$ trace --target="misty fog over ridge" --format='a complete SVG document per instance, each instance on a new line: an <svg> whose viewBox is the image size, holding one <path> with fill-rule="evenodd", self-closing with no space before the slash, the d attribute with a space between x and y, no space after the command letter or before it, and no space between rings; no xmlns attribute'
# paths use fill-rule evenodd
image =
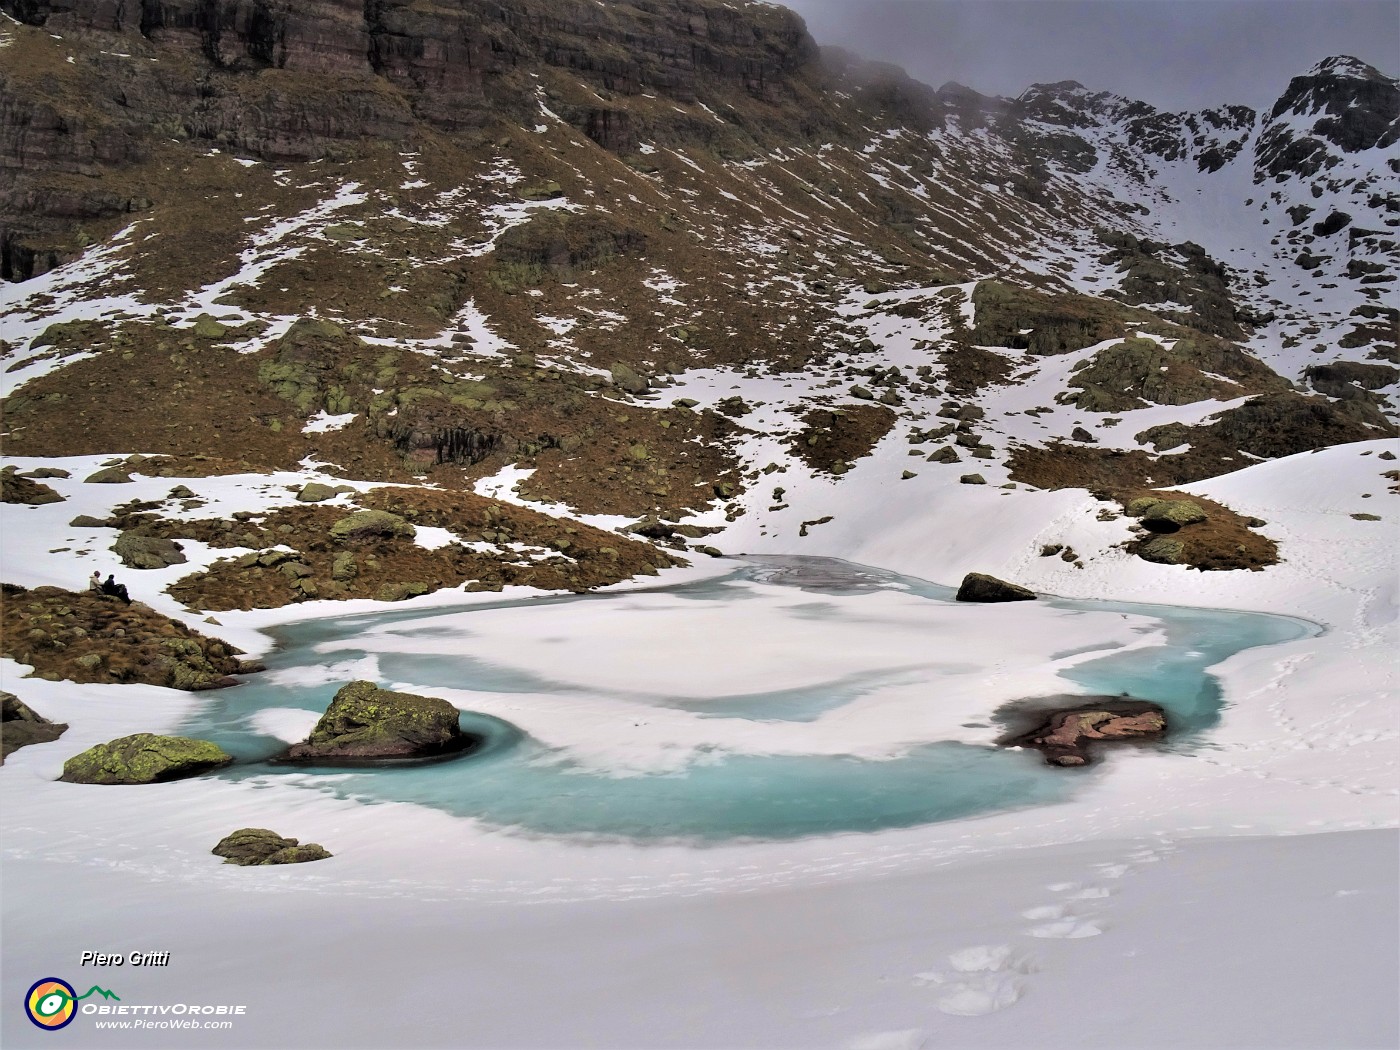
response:
<svg viewBox="0 0 1400 1050"><path fill-rule="evenodd" d="M789 0L784 5L801 15L819 44L847 48L868 59L899 64L913 77L936 87L951 80L986 94L1015 97L1032 84L1075 79L1094 91L1107 91L1148 102L1162 110L1191 110L1229 103L1267 109L1287 86L1289 79L1329 55L1350 54L1393 76L1396 65L1396 41L1400 39L1400 5L1383 0Z"/></svg>

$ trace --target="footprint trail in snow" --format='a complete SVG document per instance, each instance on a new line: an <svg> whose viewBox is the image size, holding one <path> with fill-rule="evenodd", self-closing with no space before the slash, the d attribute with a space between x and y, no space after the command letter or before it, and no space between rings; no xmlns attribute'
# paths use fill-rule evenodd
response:
<svg viewBox="0 0 1400 1050"><path fill-rule="evenodd" d="M943 1013L958 1016L980 1016L1008 1008L1020 1000L1027 989L1027 977L1041 969L1035 957L1009 944L980 944L949 953L943 968L915 975L914 983L935 989L934 1006ZM1077 940L1099 936L1113 927L1099 914L1119 891L1112 884L1149 863L1159 862L1175 850L1165 840L1152 847L1137 848L1118 860L1093 865L1094 874L1089 880L1057 882L1045 886L1060 899L1022 909L1019 917L1033 923L1017 931L1023 936L1040 940Z"/></svg>

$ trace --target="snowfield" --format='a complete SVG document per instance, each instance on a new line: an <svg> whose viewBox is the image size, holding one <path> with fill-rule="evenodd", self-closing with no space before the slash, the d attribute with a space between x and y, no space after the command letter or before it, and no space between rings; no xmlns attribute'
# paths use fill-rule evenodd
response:
<svg viewBox="0 0 1400 1050"><path fill-rule="evenodd" d="M260 328L241 353L273 347L297 318L253 308L292 293L272 278L341 244L354 311L303 305L377 346L422 354L386 390L422 372L475 381L535 362L607 380L582 389L616 400L605 333L624 333L620 362L655 371L634 405L732 406L739 485L710 476L701 493L740 490L685 520L726 555L816 555L955 587L968 571L990 573L1052 597L1281 614L1318 628L1298 640L1240 651L1212 667L1225 708L1193 746L1118 748L1056 795L981 815L881 830L760 838L561 832L372 794L357 778L410 772L239 769L147 788L60 784L64 761L101 741L226 717L217 694L42 680L0 657L0 686L68 730L60 740L19 749L0 766L0 1046L169 1049L432 1047L460 1050L947 1050L999 1048L1398 1050L1400 1036L1400 439L1368 441L1267 462L1181 488L1263 520L1283 560L1262 571L1205 572L1143 561L1125 551L1129 522L1083 490L1039 491L1010 481L1010 450L1087 430L1097 450L1142 451L1138 436L1162 424L1196 425L1247 400L1240 382L1222 377L1214 399L1097 413L1060 401L1081 366L1121 340L1048 355L988 346L1007 376L965 387L939 349L971 337L977 313L971 276L1110 296L1132 286L1099 228L1165 242L1153 252L1181 263L1188 240L1229 269L1237 304L1274 316L1242 345L1306 390L1309 367L1364 357L1378 341L1357 326L1381 300L1396 144L1328 156L1318 175L1263 180L1256 149L1269 133L1313 134L1317 107L1217 124L1206 114L1155 115L1185 149L1171 161L1139 145L1130 100L1049 84L1066 121L1021 119L1019 139L957 104L927 132L868 128L869 146L766 147L759 125L687 155L696 109L681 109L680 137L647 115L646 166L609 147L603 168L566 159L592 137L548 107L560 85L540 82L526 148L509 135L472 171L427 135L394 163L392 198L370 173L354 181L316 163L275 170L292 212L248 213L249 236L220 278L163 302L120 290L161 216L141 217L75 261L0 289L0 395L92 356L45 331L58 322L168 322L183 338L203 315ZM181 540L187 563L145 572L123 568L107 528L69 524L137 500L172 518L218 518L291 506L306 482L374 489L315 461L278 473L87 484L83 479L127 451L60 459L6 458L18 471L62 466L58 504L0 504L0 581L81 589L92 572L113 573L150 607L258 657L274 652L273 628L352 617L312 647L314 665L272 669L257 681L311 689L360 678L437 697L517 727L560 788L543 809L583 808L574 774L610 781L594 800L673 786L739 759L891 767L922 746L986 747L1001 733L990 714L1007 701L1064 692L1062 672L1104 654L1150 652L1166 630L1144 612L1050 604L951 606L892 588L839 596L845 619L826 616L821 595L759 579L708 602L670 585L715 583L740 563L690 552L692 565L610 587L605 600L444 590L392 606L363 599L207 616L165 593L178 579L241 551ZM834 474L808 467L796 441L809 410L887 405L896 422ZM225 866L210 847L244 826L323 844L334 857L311 865ZM402 313L432 320L404 339L405 320L363 318L373 297L419 295L418 266L443 269L457 306ZM636 522L525 499L530 462L476 480L477 494L613 531ZM61 1036L38 1030L20 1005L35 982L58 977L91 996ZM760 693L824 693L810 717L726 716L714 708ZM494 254L531 259L560 230L569 264L507 306L523 262L486 267ZM286 700L254 712L250 731L287 743L304 739L319 716ZM650 238L643 294L618 296L589 260L632 267L621 231ZM929 437L969 407L982 413L954 464L929 458L959 436ZM336 434L364 419L324 410L303 422L302 434ZM83 965L83 952L169 956L161 965ZM895 81L871 98L891 119L918 102ZM474 661L503 681L427 686ZM774 352L718 353L742 324ZM459 541L447 528L417 526L416 543L431 551ZM834 788L800 798L826 817L850 800ZM731 809L794 797L747 786ZM573 200L534 182L558 164ZM399 56L416 79L442 56ZM1049 148L1044 173L1027 170L1039 137ZM18 22L3 16L0 49L13 46ZM1230 147L1219 165L1200 164L1207 146ZM479 541L533 558L544 549ZM321 287L311 265L296 287Z"/></svg>
<svg viewBox="0 0 1400 1050"><path fill-rule="evenodd" d="M31 983L47 975L112 988L125 1004L242 1003L230 1031L96 1029L100 1015L81 1015L64 1035L70 1046L813 1047L1385 1047L1397 1044L1397 931L1396 504L1379 453L1400 451L1396 440L1350 445L1254 466L1189 488L1267 521L1285 562L1262 572L1203 573L1146 563L1115 550L1123 524L1095 520L1096 503L1081 494L902 484L889 467L899 449L880 447L835 485L786 479L794 508L811 518L828 500L837 518L804 538L767 536L752 513L716 540L727 550L836 556L950 584L975 568L1062 595L1287 613L1325 626L1323 635L1241 653L1217 668L1228 704L1207 745L1188 755L1142 750L1113 754L1108 771L1064 803L902 830L704 846L527 836L407 803L366 804L297 785L298 773L236 782L213 777L146 788L100 788L56 783L65 758L124 732L172 730L209 697L138 686L79 686L24 678L25 667L4 660L2 686L70 729L60 741L21 749L3 765L4 1046L52 1043L15 1008ZM94 567L140 584L142 599L189 566L138 574L120 570L100 529L77 535L64 522L182 482L212 501L203 514L282 503L310 471L273 478L145 479L118 487L83 484L87 461L62 461L74 478L50 480L67 503L3 509L5 580L78 586ZM701 691L757 675L793 682L810 675L749 615L696 626L724 660L697 660L692 644L608 603L601 636L645 639L643 675ZM259 826L328 846L335 859L291 868L227 868L207 851L230 829ZM365 601L219 615L218 634L255 653L274 622L381 607ZM891 661L910 638L878 626L855 646L824 638L823 659ZM1007 649L1065 647L1074 639L1038 637L1022 609L984 609ZM488 618L486 642L528 667L528 609ZM616 654L605 649L564 659L592 688L625 688ZM170 951L168 967L78 968L81 951ZM309 728L305 711L269 710L260 717L267 732L293 740ZM1036 554L1046 542L1071 542L1086 558L1083 570ZM481 602L483 596L446 592L413 601L423 609ZM663 583L725 571L710 561L663 575ZM364 640L375 651L396 651L392 631ZM1105 626L1087 617L1082 641L1103 642ZM166 597L151 604L199 625ZM367 669L345 663L327 670L349 678Z"/></svg>

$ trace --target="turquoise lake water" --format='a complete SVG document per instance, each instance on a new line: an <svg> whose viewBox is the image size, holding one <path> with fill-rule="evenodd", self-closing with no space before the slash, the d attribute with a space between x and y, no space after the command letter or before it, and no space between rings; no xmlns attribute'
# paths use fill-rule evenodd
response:
<svg viewBox="0 0 1400 1050"><path fill-rule="evenodd" d="M259 732L252 718L264 708L295 708L322 713L343 681L310 685L280 684L258 674L238 686L209 695L210 703L179 730L185 735L216 741L240 761L219 775L233 779L299 774L291 783L368 803L394 801L417 803L526 833L714 841L785 838L911 826L1062 800L1102 769L1068 770L1047 767L1038 754L948 741L928 742L887 761L828 755L707 754L678 772L617 776L580 766L502 719L465 711L461 726L486 738L483 747L465 757L435 764L352 770L268 764L287 743ZM1221 689L1205 669L1244 649L1285 642L1319 632L1315 625L1283 616L1145 605L1048 599L1041 604L1069 612L1113 612L1149 618L1165 636L1163 645L1114 653L1109 643L1078 649L1105 653L1060 673L1067 693L1130 695L1160 703L1168 710L1173 730L1167 749L1198 748L1221 712ZM548 677L452 652L461 628L440 621L464 610L399 610L288 625L274 633L279 647L263 661L274 674L367 657L353 640L368 629L394 624L396 635L441 642L433 654L374 653L381 683L410 682L419 693L436 687L498 693L589 695L586 691ZM952 603L953 590L910 577L828 558L744 558L728 576L692 583L650 588L649 592L701 602L731 603L753 599L755 581L833 598L889 588L933 602ZM702 699L660 696L647 699L658 708L682 708L713 718L809 722L894 680L903 672L858 674L814 687ZM502 601L471 608L469 616L490 616L495 609L616 601L638 591ZM808 616L841 618L840 601L814 601Z"/></svg>

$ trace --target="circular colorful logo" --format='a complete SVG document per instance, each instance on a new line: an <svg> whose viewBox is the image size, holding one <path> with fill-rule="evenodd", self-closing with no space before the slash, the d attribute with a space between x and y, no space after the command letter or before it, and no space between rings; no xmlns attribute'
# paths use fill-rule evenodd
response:
<svg viewBox="0 0 1400 1050"><path fill-rule="evenodd" d="M25 998L26 1014L35 1025L47 1030L57 1030L71 1023L76 1013L76 994L74 988L64 980L50 977L39 980L30 988Z"/></svg>

